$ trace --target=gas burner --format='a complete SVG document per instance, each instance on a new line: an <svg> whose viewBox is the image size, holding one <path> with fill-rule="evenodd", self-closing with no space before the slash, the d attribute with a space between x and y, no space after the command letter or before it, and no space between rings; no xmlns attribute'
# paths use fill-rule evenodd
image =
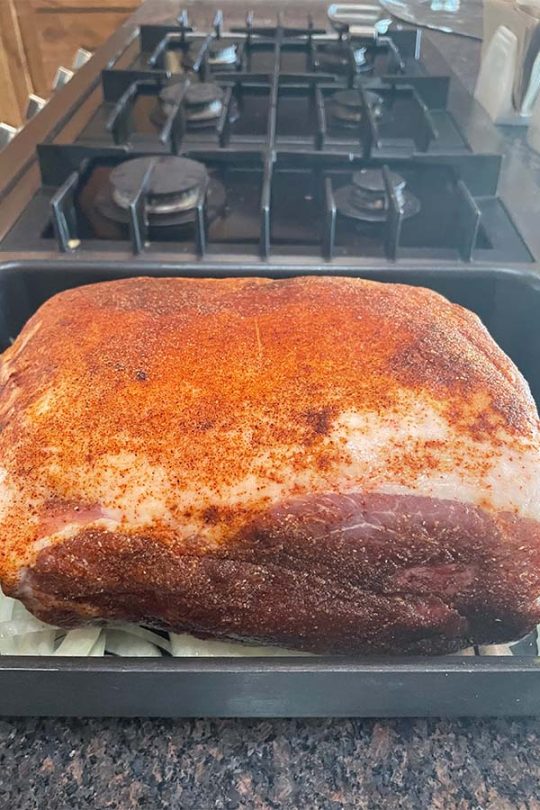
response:
<svg viewBox="0 0 540 810"><path fill-rule="evenodd" d="M360 92L355 89L348 89L335 92L331 97L332 105L331 111L333 116L341 126L354 127L362 120L364 113L362 98ZM371 91L366 91L364 95L366 102L369 106L374 119L380 119L383 115L383 101L382 97Z"/></svg>
<svg viewBox="0 0 540 810"><path fill-rule="evenodd" d="M386 190L382 169L363 169L354 173L352 177L352 184L341 187L334 194L337 210L344 216L361 221L372 222L384 222L387 217L389 206L388 196ZM420 202L413 194L406 189L406 182L402 176L390 171L390 181L395 192L403 220L412 217L420 211Z"/></svg>
<svg viewBox="0 0 540 810"><path fill-rule="evenodd" d="M208 63L210 66L217 67L222 67L226 68L235 66L237 62L237 45L235 44L227 43L222 40L217 40L209 47Z"/></svg>
<svg viewBox="0 0 540 810"><path fill-rule="evenodd" d="M194 83L186 87L186 82L179 82L167 86L159 92L160 108L152 114L152 119L156 125L161 126L166 118L172 111L181 97L187 125L189 129L203 128L215 125L222 111L224 91L217 85L212 83ZM238 113L233 100L229 110L229 116L231 120L236 120Z"/></svg>
<svg viewBox="0 0 540 810"><path fill-rule="evenodd" d="M348 71L350 67L350 51L349 46L346 42L339 40L339 41L321 44L317 47L315 59L315 67L320 69L339 73L343 73ZM367 72L373 69L373 62L368 48L363 46L353 45L353 56L357 72Z"/></svg>
<svg viewBox="0 0 540 810"><path fill-rule="evenodd" d="M182 81L176 82L163 88L159 93L159 97L162 115L157 115L158 121L156 122L162 124L164 120L172 111L185 91L186 85L186 80Z"/></svg>
<svg viewBox="0 0 540 810"><path fill-rule="evenodd" d="M129 220L129 204L136 194L149 170L150 174L146 192L146 212L149 224L155 226L185 225L194 221L196 207L201 196L206 196L208 219L214 219L225 206L225 191L220 182L210 177L204 164L187 158L175 156L151 156L127 160L117 165L109 174L109 187L100 189L95 200L96 207L107 219L126 224Z"/></svg>
<svg viewBox="0 0 540 810"><path fill-rule="evenodd" d="M218 119L221 114L223 106L223 91L216 83L192 83L186 90L183 101L187 123L192 127L207 126Z"/></svg>

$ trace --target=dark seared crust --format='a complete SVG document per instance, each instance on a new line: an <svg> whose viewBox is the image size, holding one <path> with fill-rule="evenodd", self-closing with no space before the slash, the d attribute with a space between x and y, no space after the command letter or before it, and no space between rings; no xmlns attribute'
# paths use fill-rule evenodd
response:
<svg viewBox="0 0 540 810"><path fill-rule="evenodd" d="M20 594L30 609L49 622L70 624L97 617L123 619L173 630L249 639L322 652L449 652L471 642L485 643L518 638L540 620L540 608L535 602L540 583L540 541L537 523L502 514L494 518L479 509L459 503L418 497L377 495L329 496L278 506L246 528L226 548L207 553L161 545L150 536L129 536L87 529L72 540L41 552L35 567L25 573Z"/></svg>

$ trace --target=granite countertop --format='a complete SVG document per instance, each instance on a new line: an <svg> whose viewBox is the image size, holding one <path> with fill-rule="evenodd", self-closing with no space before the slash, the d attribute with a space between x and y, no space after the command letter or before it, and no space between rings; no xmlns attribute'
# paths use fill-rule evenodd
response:
<svg viewBox="0 0 540 810"><path fill-rule="evenodd" d="M0 810L38 810L164 808L197 810L291 808L334 810L368 808L431 810L481 810L540 809L540 719L386 720L138 720L30 719L0 719ZM471 88L478 65L479 43L436 33L432 37L463 82ZM153 12L149 4L136 14L140 21ZM162 12L170 0L155 0ZM171 12L179 7L176 0L169 3Z"/></svg>
<svg viewBox="0 0 540 810"><path fill-rule="evenodd" d="M11 810L103 809L170 808L177 810L266 810L270 808L313 810L351 810L381 808L388 810L503 810L540 808L540 719L456 720L201 720L46 720L22 719L0 721L0 807Z"/></svg>

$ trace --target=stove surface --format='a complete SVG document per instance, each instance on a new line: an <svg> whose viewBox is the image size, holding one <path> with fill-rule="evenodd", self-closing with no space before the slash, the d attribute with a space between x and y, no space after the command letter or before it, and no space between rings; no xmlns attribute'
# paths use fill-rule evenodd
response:
<svg viewBox="0 0 540 810"><path fill-rule="evenodd" d="M141 24L101 70L95 70L95 103L73 136L49 137L34 145L40 181L0 240L0 256L36 258L62 256L81 261L109 258L160 261L238 262L240 266L272 263L308 267L421 265L534 265L540 255L514 221L512 206L498 194L503 141L481 110L436 57L418 31L393 23L387 31L334 29L320 14L296 13L292 24L279 13L273 23L250 12L242 24L216 13L210 24L206 6L203 23L178 8L178 15L165 23Z"/></svg>

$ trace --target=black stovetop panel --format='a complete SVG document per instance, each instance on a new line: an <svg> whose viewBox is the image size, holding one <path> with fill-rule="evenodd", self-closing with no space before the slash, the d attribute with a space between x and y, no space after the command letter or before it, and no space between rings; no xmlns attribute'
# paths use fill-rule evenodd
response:
<svg viewBox="0 0 540 810"><path fill-rule="evenodd" d="M103 101L73 144L43 144L37 149L43 185L1 245L2 250L59 251L77 256L115 252L209 259L295 260L311 264L344 260L382 264L395 261L504 264L534 261L497 192L501 160L498 154L475 153L447 105L450 77L429 74L422 62L419 31L391 29L386 35L362 39L316 29L308 18L304 28L258 27L250 15L244 27L225 31L219 14L211 33L197 32L183 14L175 25L142 25L128 68L103 70L101 79ZM161 159L168 154L196 160L205 167L206 185L189 196L189 212L152 207L150 187ZM110 178L114 167L136 157L146 157L148 169L129 190L128 198L120 198Z"/></svg>

